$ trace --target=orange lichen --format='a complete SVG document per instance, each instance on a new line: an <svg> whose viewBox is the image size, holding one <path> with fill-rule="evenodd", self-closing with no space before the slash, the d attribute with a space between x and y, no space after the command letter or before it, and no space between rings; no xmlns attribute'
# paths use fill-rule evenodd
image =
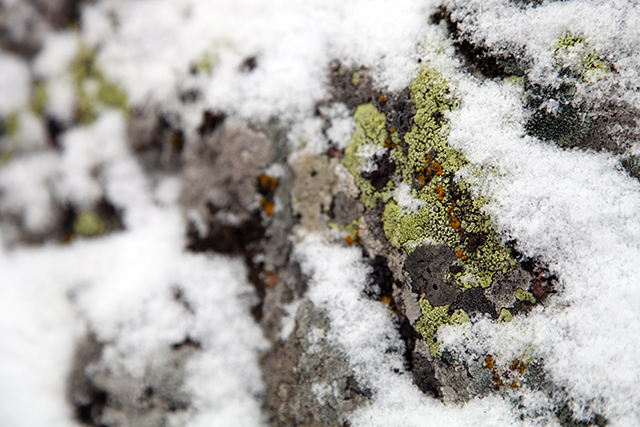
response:
<svg viewBox="0 0 640 427"><path fill-rule="evenodd" d="M456 254L458 259L460 259L464 257L464 255L462 251L458 249L457 251L456 249Z"/></svg>
<svg viewBox="0 0 640 427"><path fill-rule="evenodd" d="M265 174L261 174L258 179L259 181L259 185L262 190L271 194L275 193L278 187L279 183L279 179L274 177L269 176Z"/></svg>
<svg viewBox="0 0 640 427"><path fill-rule="evenodd" d="M443 169L441 165L437 162L434 161L432 164L434 170L436 175L442 175L443 173Z"/></svg>
<svg viewBox="0 0 640 427"><path fill-rule="evenodd" d="M383 103L388 101L388 99L386 96L382 95L381 95L378 102Z"/></svg>
<svg viewBox="0 0 640 427"><path fill-rule="evenodd" d="M516 359L509 365L508 370L505 366L500 367L497 365L492 355L487 355L483 363L483 367L491 371L494 389L498 391L504 386L508 386L514 388L522 388L522 376L526 369L527 364L517 359Z"/></svg>
<svg viewBox="0 0 640 427"><path fill-rule="evenodd" d="M355 241L351 236L346 236L345 239L346 244L348 245L352 245Z"/></svg>
<svg viewBox="0 0 640 427"><path fill-rule="evenodd" d="M274 211L274 202L269 200L267 197L262 197L261 202L261 206L267 216L270 217L273 215Z"/></svg>
<svg viewBox="0 0 640 427"><path fill-rule="evenodd" d="M518 359L515 359L511 365L510 367L511 371L515 371L522 375L526 369L527 365L523 362Z"/></svg>
<svg viewBox="0 0 640 427"><path fill-rule="evenodd" d="M397 146L392 140L390 136L388 135L383 143L383 147L393 149L395 149Z"/></svg>
<svg viewBox="0 0 640 427"><path fill-rule="evenodd" d="M456 229L456 230L460 228L460 221L456 218L452 216L450 218L450 224L452 228Z"/></svg>
<svg viewBox="0 0 640 427"><path fill-rule="evenodd" d="M439 201L442 201L444 198L444 189L441 187L443 186L439 186L435 188L435 192L436 191L438 195L437 197Z"/></svg>
<svg viewBox="0 0 640 427"><path fill-rule="evenodd" d="M483 364L483 368L484 367L488 369L493 370L495 369L495 364L494 359L492 355L487 355Z"/></svg>

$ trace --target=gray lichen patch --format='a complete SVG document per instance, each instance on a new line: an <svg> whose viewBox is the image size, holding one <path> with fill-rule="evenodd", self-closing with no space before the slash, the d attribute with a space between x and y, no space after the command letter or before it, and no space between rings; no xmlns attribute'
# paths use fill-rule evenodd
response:
<svg viewBox="0 0 640 427"><path fill-rule="evenodd" d="M198 344L188 340L155 355L146 362L145 372L142 378L134 377L122 367L106 362L102 356L106 345L98 342L93 335L89 334L77 343L72 367L67 384L67 396L74 408L76 419L88 426L153 427L167 425L167 414L186 410L191 404L191 396L184 389L186 374L185 365L187 361L197 350Z"/></svg>
<svg viewBox="0 0 640 427"><path fill-rule="evenodd" d="M138 156L143 167L148 171L157 174L161 172L177 172L182 165L181 154L185 144L184 134L179 125L179 120L151 106L140 106L132 109L127 126L127 134L132 148Z"/></svg>
<svg viewBox="0 0 640 427"><path fill-rule="evenodd" d="M487 299L495 305L496 311L500 312L503 309L507 309L513 307L516 301L516 292L519 290L525 290L529 288L532 276L522 268L518 267L505 273L498 272L494 277L491 287L485 289L484 293Z"/></svg>
<svg viewBox="0 0 640 427"><path fill-rule="evenodd" d="M332 202L332 193L337 180L334 170L337 160L329 159L325 156L309 153L305 154L293 164L293 170L295 174L295 180L292 193L292 201L293 209L300 219L300 225L304 230L316 232L325 230L330 218L329 214Z"/></svg>
<svg viewBox="0 0 640 427"><path fill-rule="evenodd" d="M445 245L421 245L408 255L405 264L405 268L408 272L411 278L411 287L414 293L420 295L424 294L425 298L434 306L441 306L453 303L461 292L459 286L447 279L447 275L451 266L457 259L455 252L450 248Z"/></svg>
<svg viewBox="0 0 640 427"><path fill-rule="evenodd" d="M275 348L263 359L263 368L267 373L266 384L267 388L266 405L272 416L271 425L275 427L282 427L294 425L315 426L342 426L346 415L363 404L372 396L372 392L358 383L348 363L346 354L328 339L331 327L329 320L325 313L306 299L300 306L297 312L295 329L287 341L276 344Z"/></svg>
<svg viewBox="0 0 640 427"><path fill-rule="evenodd" d="M263 174L273 158L273 143L261 132L254 131L246 123L224 120L212 129L203 131L200 136L189 142L185 148L183 175L183 191L180 199L187 210L202 219L214 216L218 222L234 225L247 221L259 206L258 187L258 177Z"/></svg>

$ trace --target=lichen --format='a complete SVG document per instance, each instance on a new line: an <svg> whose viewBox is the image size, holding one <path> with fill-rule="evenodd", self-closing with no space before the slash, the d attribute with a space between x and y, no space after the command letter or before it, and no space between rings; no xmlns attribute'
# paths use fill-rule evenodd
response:
<svg viewBox="0 0 640 427"><path fill-rule="evenodd" d="M415 329L422 337L427 345L429 345L431 357L440 358L442 351L439 344L436 339L435 335L439 327L446 324L463 324L469 322L469 316L461 309L456 310L451 314L449 314L449 305L437 307L433 307L423 295L420 299L419 303L421 308L422 315L415 324Z"/></svg>
<svg viewBox="0 0 640 427"><path fill-rule="evenodd" d="M485 202L481 197L472 197L465 183L455 179L455 173L468 164L466 158L446 144L446 112L455 107L458 100L450 93L448 81L434 69L424 67L410 86L411 98L416 110L410 130L402 138L393 127L387 131L385 116L371 103L360 105L354 115L356 130L345 152L343 163L354 177L356 185L361 192L360 199L365 208L372 209L380 202L385 204L382 219L384 232L390 244L410 253L421 244L445 244L454 250L463 269L455 273L448 273L457 284L467 287L478 286L489 287L495 271L506 271L516 265L509 251L502 246L489 218L480 212ZM416 209L406 209L392 199L395 183L399 181L410 190L410 197L417 199Z"/></svg>
<svg viewBox="0 0 640 427"><path fill-rule="evenodd" d="M213 55L208 52L204 52L198 61L193 65L192 69L197 73L203 73L208 75L212 75L215 67L216 67L220 60L217 55Z"/></svg>
<svg viewBox="0 0 640 427"><path fill-rule="evenodd" d="M572 73L584 81L594 81L599 80L606 74L611 73L611 67L606 64L604 60L595 49L591 47L583 37L574 34L570 31L566 31L552 47L557 64L563 71Z"/></svg>
<svg viewBox="0 0 640 427"><path fill-rule="evenodd" d="M102 108L109 107L121 109L123 112L128 113L128 104L127 95L125 91L115 83L108 80L99 68L96 62L96 51L81 43L76 59L72 62L71 67L76 95L76 112L77 120L80 125L86 125L93 122Z"/></svg>
<svg viewBox="0 0 640 427"><path fill-rule="evenodd" d="M92 210L84 210L79 213L75 220L73 225L74 233L79 236L91 237L103 234L107 231L107 226Z"/></svg>
<svg viewBox="0 0 640 427"><path fill-rule="evenodd" d="M386 203L383 219L385 234L392 245L410 252L421 243L445 244L456 252L459 262L466 270L455 274L453 278L458 284L466 287L477 286L488 287L495 272L508 270L516 264L509 251L502 246L489 218L480 212L485 202L481 197L472 197L464 181L455 179L455 173L468 164L464 156L448 146L446 140L446 120L445 113L456 106L457 101L450 93L447 80L439 73L429 68L423 68L411 85L411 95L416 111L412 128L404 137L404 145L398 138L393 149L396 161L404 182L411 186L414 197L426 203L415 213L409 213L393 202Z"/></svg>
<svg viewBox="0 0 640 427"><path fill-rule="evenodd" d="M391 192L394 187L392 181L387 182L380 191L376 190L369 180L363 177L362 172L368 160L367 155L367 150L385 150L384 144L387 137L387 132L385 128L385 116L376 109L371 103L358 106L354 115L354 119L356 123L356 129L346 150L342 162L355 178L356 185L361 190L360 200L367 210L375 207L378 200L388 201L391 196Z"/></svg>
<svg viewBox="0 0 640 427"><path fill-rule="evenodd" d="M612 72L611 68L594 48L582 37L567 31L550 47L553 52L554 66L558 73L559 80L552 85L543 86L538 84L533 84L525 75L524 84L524 91L527 101L527 106L534 111L525 126L528 133L533 136L545 140L553 141L559 146L565 148L576 146L582 143L589 133L593 124L592 106L583 101L576 102L577 85L600 80Z"/></svg>
<svg viewBox="0 0 640 427"><path fill-rule="evenodd" d="M44 81L40 81L35 84L32 96L30 100L29 107L32 112L37 115L42 115L44 112L48 102L48 92L46 84Z"/></svg>
<svg viewBox="0 0 640 427"><path fill-rule="evenodd" d="M529 292L525 291L521 289L518 289L515 294L516 299L520 301L527 302L534 304L536 303L536 299L534 295Z"/></svg>
<svg viewBox="0 0 640 427"><path fill-rule="evenodd" d="M513 317L513 316L509 310L503 308L500 313L498 318L498 322L505 322L507 323L512 321Z"/></svg>
<svg viewBox="0 0 640 427"><path fill-rule="evenodd" d="M352 75L351 82L353 86L357 87L359 83L359 73L358 71L354 71Z"/></svg>
<svg viewBox="0 0 640 427"><path fill-rule="evenodd" d="M622 167L626 170L629 175L639 180L640 180L640 157L632 155L622 159L621 162Z"/></svg>
<svg viewBox="0 0 640 427"><path fill-rule="evenodd" d="M19 131L20 127L20 116L16 113L12 113L7 116L4 120L3 125L3 129L4 133L7 137L11 138L17 135Z"/></svg>

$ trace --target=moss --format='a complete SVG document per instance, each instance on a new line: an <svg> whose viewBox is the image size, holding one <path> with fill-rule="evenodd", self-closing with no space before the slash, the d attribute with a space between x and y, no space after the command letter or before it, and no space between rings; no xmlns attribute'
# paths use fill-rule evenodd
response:
<svg viewBox="0 0 640 427"><path fill-rule="evenodd" d="M74 233L79 236L91 237L103 234L107 231L107 225L92 211L86 210L80 212L76 218L73 225Z"/></svg>
<svg viewBox="0 0 640 427"><path fill-rule="evenodd" d="M78 123L84 125L92 123L96 118L100 110L106 107L117 108L121 110L125 113L128 113L128 98L126 92L119 86L105 77L97 65L96 56L96 51L83 44L82 44L79 49L77 58L72 62L71 67L76 94L76 114Z"/></svg>
<svg viewBox="0 0 640 427"><path fill-rule="evenodd" d="M29 105L29 107L34 114L39 115L43 114L48 103L48 92L46 84L44 81L36 82L33 92Z"/></svg>
<svg viewBox="0 0 640 427"><path fill-rule="evenodd" d="M357 186L361 192L360 200L366 209L370 209L374 208L378 200L389 201L394 186L391 181L387 182L383 188L379 191L376 190L369 180L362 176L362 168L367 163L366 152L367 149L384 149L384 144L387 137L387 132L385 128L385 116L376 109L371 103L358 106L354 115L354 119L356 123L356 129L346 150L342 162L353 175Z"/></svg>
<svg viewBox="0 0 640 427"><path fill-rule="evenodd" d="M438 307L433 307L423 295L419 301L421 309L422 315L415 324L415 330L419 333L430 348L431 357L439 358L442 353L440 346L435 337L435 335L439 327L445 324L463 324L469 322L469 316L461 309L455 310L450 316L449 311L449 305Z"/></svg>

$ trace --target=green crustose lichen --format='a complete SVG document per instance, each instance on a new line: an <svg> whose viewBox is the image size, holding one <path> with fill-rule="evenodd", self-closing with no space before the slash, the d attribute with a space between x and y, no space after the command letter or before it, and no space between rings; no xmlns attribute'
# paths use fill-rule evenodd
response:
<svg viewBox="0 0 640 427"><path fill-rule="evenodd" d="M449 92L447 80L437 72L425 67L411 85L411 93L416 112L411 130L404 136L405 148L398 143L394 151L403 181L411 186L413 197L426 202L417 213L408 213L392 202L387 204L383 218L385 233L393 246L405 248L409 252L418 244L423 242L440 244L444 243L456 252L460 264L465 265L465 271L456 274L455 279L457 283L466 287L477 286L488 287L495 272L511 268L515 263L507 249L502 246L489 218L480 212L485 200L472 197L464 182L455 180L454 175L459 169L468 164L464 156L448 146L446 140L446 123L445 112L455 107L457 101Z"/></svg>
<svg viewBox="0 0 640 427"><path fill-rule="evenodd" d="M48 102L48 92L47 87L45 82L41 81L36 83L33 92L29 105L29 107L34 114L38 115L42 115L44 112Z"/></svg>
<svg viewBox="0 0 640 427"><path fill-rule="evenodd" d="M367 209L373 209L380 200L385 204L382 220L385 234L392 246L411 252L422 243L445 244L454 250L463 269L452 277L459 285L467 287L478 286L488 287L495 272L507 270L515 265L509 251L503 247L488 217L480 212L485 200L472 197L464 182L454 180L455 173L467 164L465 157L448 146L446 140L446 122L445 113L455 107L457 100L450 94L447 80L439 73L429 68L423 68L411 85L411 98L416 110L410 131L405 134L403 142L393 128L389 133L385 126L385 115L377 110L373 104L361 104L355 112L356 130L346 151L343 163L355 177L355 182L361 192L360 200ZM380 190L376 190L370 181L363 176L362 169L370 159L373 152L385 152L395 163L394 179L389 180ZM412 196L425 203L415 212L408 212L391 199L395 180L400 180L410 187Z"/></svg>
<svg viewBox="0 0 640 427"><path fill-rule="evenodd" d="M469 318L465 312L461 309L455 310L452 314L448 314L450 305L438 307L432 307L428 300L422 296L419 302L420 304L422 315L415 324L415 330L420 333L425 342L430 348L431 357L438 358L442 355L440 344L435 340L435 335L439 327L445 324L463 324L469 322Z"/></svg>
<svg viewBox="0 0 640 427"><path fill-rule="evenodd" d="M109 107L118 108L127 114L128 110L128 102L126 92L116 84L108 80L103 74L96 63L96 51L84 45L80 45L78 55L71 65L72 72L76 93L76 111L78 123L84 125L92 123L96 118L99 111L100 107Z"/></svg>
<svg viewBox="0 0 640 427"><path fill-rule="evenodd" d="M353 175L357 186L361 192L360 199L365 208L372 209L376 204L378 200L389 200L393 188L393 184L390 180L381 191L377 191L368 179L362 177L362 169L367 163L366 150L377 150L384 149L385 141L387 137L387 132L385 128L385 116L381 113L371 104L364 104L357 107L354 117L356 124L356 129L346 150L342 162Z"/></svg>
<svg viewBox="0 0 640 427"><path fill-rule="evenodd" d="M527 106L534 111L525 125L528 134L544 140L553 141L559 146L565 148L573 147L581 144L588 135L593 124L592 107L586 101L576 102L577 83L599 81L611 72L611 68L599 54L584 38L567 31L550 47L555 62L554 66L558 72L559 82L544 86L533 83L525 76L524 87ZM547 107L550 100L556 105L551 111Z"/></svg>
<svg viewBox="0 0 640 427"><path fill-rule="evenodd" d="M570 68L577 76L583 80L597 80L605 74L611 73L611 67L607 65L596 50L591 47L583 37L575 35L570 31L566 31L560 39L553 45L554 57L560 68Z"/></svg>
<svg viewBox="0 0 640 427"><path fill-rule="evenodd" d="M107 231L107 226L95 213L89 210L85 210L80 212L76 218L73 225L74 233L79 236L91 237L103 234Z"/></svg>
<svg viewBox="0 0 640 427"><path fill-rule="evenodd" d="M18 133L20 129L20 116L16 113L12 113L7 116L4 120L3 125L3 131L6 136L10 138L15 137Z"/></svg>
<svg viewBox="0 0 640 427"><path fill-rule="evenodd" d="M536 303L536 299L534 295L529 292L522 289L517 289L515 296L517 300L525 302L530 302L528 303L534 304Z"/></svg>

